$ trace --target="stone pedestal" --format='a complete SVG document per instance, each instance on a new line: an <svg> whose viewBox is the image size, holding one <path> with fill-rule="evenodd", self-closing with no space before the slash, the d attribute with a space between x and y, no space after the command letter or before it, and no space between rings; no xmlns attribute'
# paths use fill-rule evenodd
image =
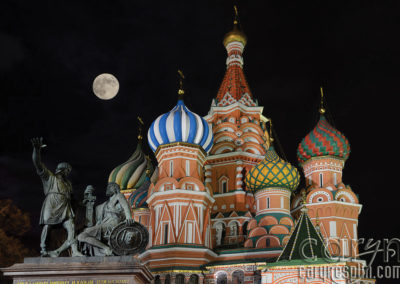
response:
<svg viewBox="0 0 400 284"><path fill-rule="evenodd" d="M37 257L35 258L25 258L23 263L14 264L13 266L1 269L5 276L12 278L14 284L123 284L150 283L153 277L147 267L139 263L137 259L132 256L117 256L113 257L70 257L48 258Z"/></svg>

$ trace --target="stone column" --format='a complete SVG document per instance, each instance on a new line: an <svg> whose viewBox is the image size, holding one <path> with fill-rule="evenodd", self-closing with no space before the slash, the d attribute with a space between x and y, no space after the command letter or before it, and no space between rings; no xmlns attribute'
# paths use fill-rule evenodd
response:
<svg viewBox="0 0 400 284"><path fill-rule="evenodd" d="M212 185L211 187L212 179L212 175L211 168L213 168L209 165L205 165L205 183L206 191L208 188L208 192L212 194Z"/></svg>
<svg viewBox="0 0 400 284"><path fill-rule="evenodd" d="M236 168L236 190L243 190L243 176L242 172L243 168L243 162L240 160L239 159L236 163L237 167Z"/></svg>

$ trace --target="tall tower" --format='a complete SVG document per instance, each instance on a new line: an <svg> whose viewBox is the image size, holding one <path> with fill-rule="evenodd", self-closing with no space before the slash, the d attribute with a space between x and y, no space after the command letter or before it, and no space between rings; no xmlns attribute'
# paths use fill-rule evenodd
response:
<svg viewBox="0 0 400 284"><path fill-rule="evenodd" d="M264 253L264 257L274 257L278 255L289 239L289 234L293 228L294 224L290 211L290 202L291 192L295 190L299 184L300 180L300 175L295 167L290 164L279 157L275 151L273 146L270 146L265 155L265 159L250 170L246 176L246 183L247 187L255 191L256 210L255 217L248 223L248 238L244 244L246 248L252 248L259 249L264 248L273 250Z"/></svg>
<svg viewBox="0 0 400 284"><path fill-rule="evenodd" d="M266 151L263 145L265 141L263 133L262 123L268 120L262 115L263 107L258 106L258 102L254 99L244 75L243 66L244 62L242 56L247 40L245 34L240 30L237 10L235 6L235 16L233 29L224 36L223 43L227 51L226 63L227 67L223 80L216 97L212 101L211 109L205 119L213 125L214 143L205 164L206 186L213 194L215 201L212 210L213 244L214 248L223 249L243 246L245 240L247 224L256 208L252 192L245 189L244 178L247 171L263 159Z"/></svg>
<svg viewBox="0 0 400 284"><path fill-rule="evenodd" d="M344 165L350 154L350 146L346 137L339 131L334 128L327 120L323 103L323 93L321 87L321 98L320 119L315 127L301 142L298 147L297 154L298 160L303 170L306 182L306 192L307 208L309 208L309 215L315 225L318 219L320 222L320 230L328 244L328 247L332 256L352 257L356 257L358 252L357 243L357 235L358 217L362 208L357 196L350 187L344 184L342 180L342 176ZM293 200L292 209L293 214L298 214L301 207L301 193Z"/></svg>
<svg viewBox="0 0 400 284"><path fill-rule="evenodd" d="M142 260L150 269L154 273L161 277L182 277L183 273L190 274L202 278L200 266L210 261L214 254L211 250L211 222L210 218L211 208L214 201L209 191L204 185L203 167L207 153L211 148L213 137L211 127L204 119L189 110L184 104L183 96L182 77L177 105L170 111L158 117L152 124L148 132L148 142L158 161L158 179L149 187L149 196L147 200L151 215L150 236L150 248L140 256Z"/></svg>

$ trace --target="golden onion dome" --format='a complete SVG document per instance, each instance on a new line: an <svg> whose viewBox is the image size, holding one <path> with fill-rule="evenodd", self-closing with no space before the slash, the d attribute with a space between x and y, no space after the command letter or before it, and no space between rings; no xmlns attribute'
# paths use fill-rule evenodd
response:
<svg viewBox="0 0 400 284"><path fill-rule="evenodd" d="M257 191L258 190L274 187L283 188L293 191L296 189L299 184L300 180L300 175L296 168L289 163L280 158L276 153L272 145L266 152L264 160L263 160L252 168L247 174L245 180L246 185L249 189Z"/></svg>
<svg viewBox="0 0 400 284"><path fill-rule="evenodd" d="M239 29L237 23L235 23L234 26L233 30L232 30L225 35L223 41L224 46L226 47L229 43L237 41L238 42L240 42L245 46L247 42L247 38L245 34Z"/></svg>

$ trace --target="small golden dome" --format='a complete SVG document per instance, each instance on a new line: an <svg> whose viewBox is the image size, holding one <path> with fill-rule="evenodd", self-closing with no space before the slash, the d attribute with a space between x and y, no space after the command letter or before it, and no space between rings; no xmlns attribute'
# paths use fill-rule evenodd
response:
<svg viewBox="0 0 400 284"><path fill-rule="evenodd" d="M234 28L224 36L223 43L225 47L230 43L236 41L240 42L245 46L247 42L247 38L245 34L242 31L241 32L237 26L236 22L234 25Z"/></svg>

